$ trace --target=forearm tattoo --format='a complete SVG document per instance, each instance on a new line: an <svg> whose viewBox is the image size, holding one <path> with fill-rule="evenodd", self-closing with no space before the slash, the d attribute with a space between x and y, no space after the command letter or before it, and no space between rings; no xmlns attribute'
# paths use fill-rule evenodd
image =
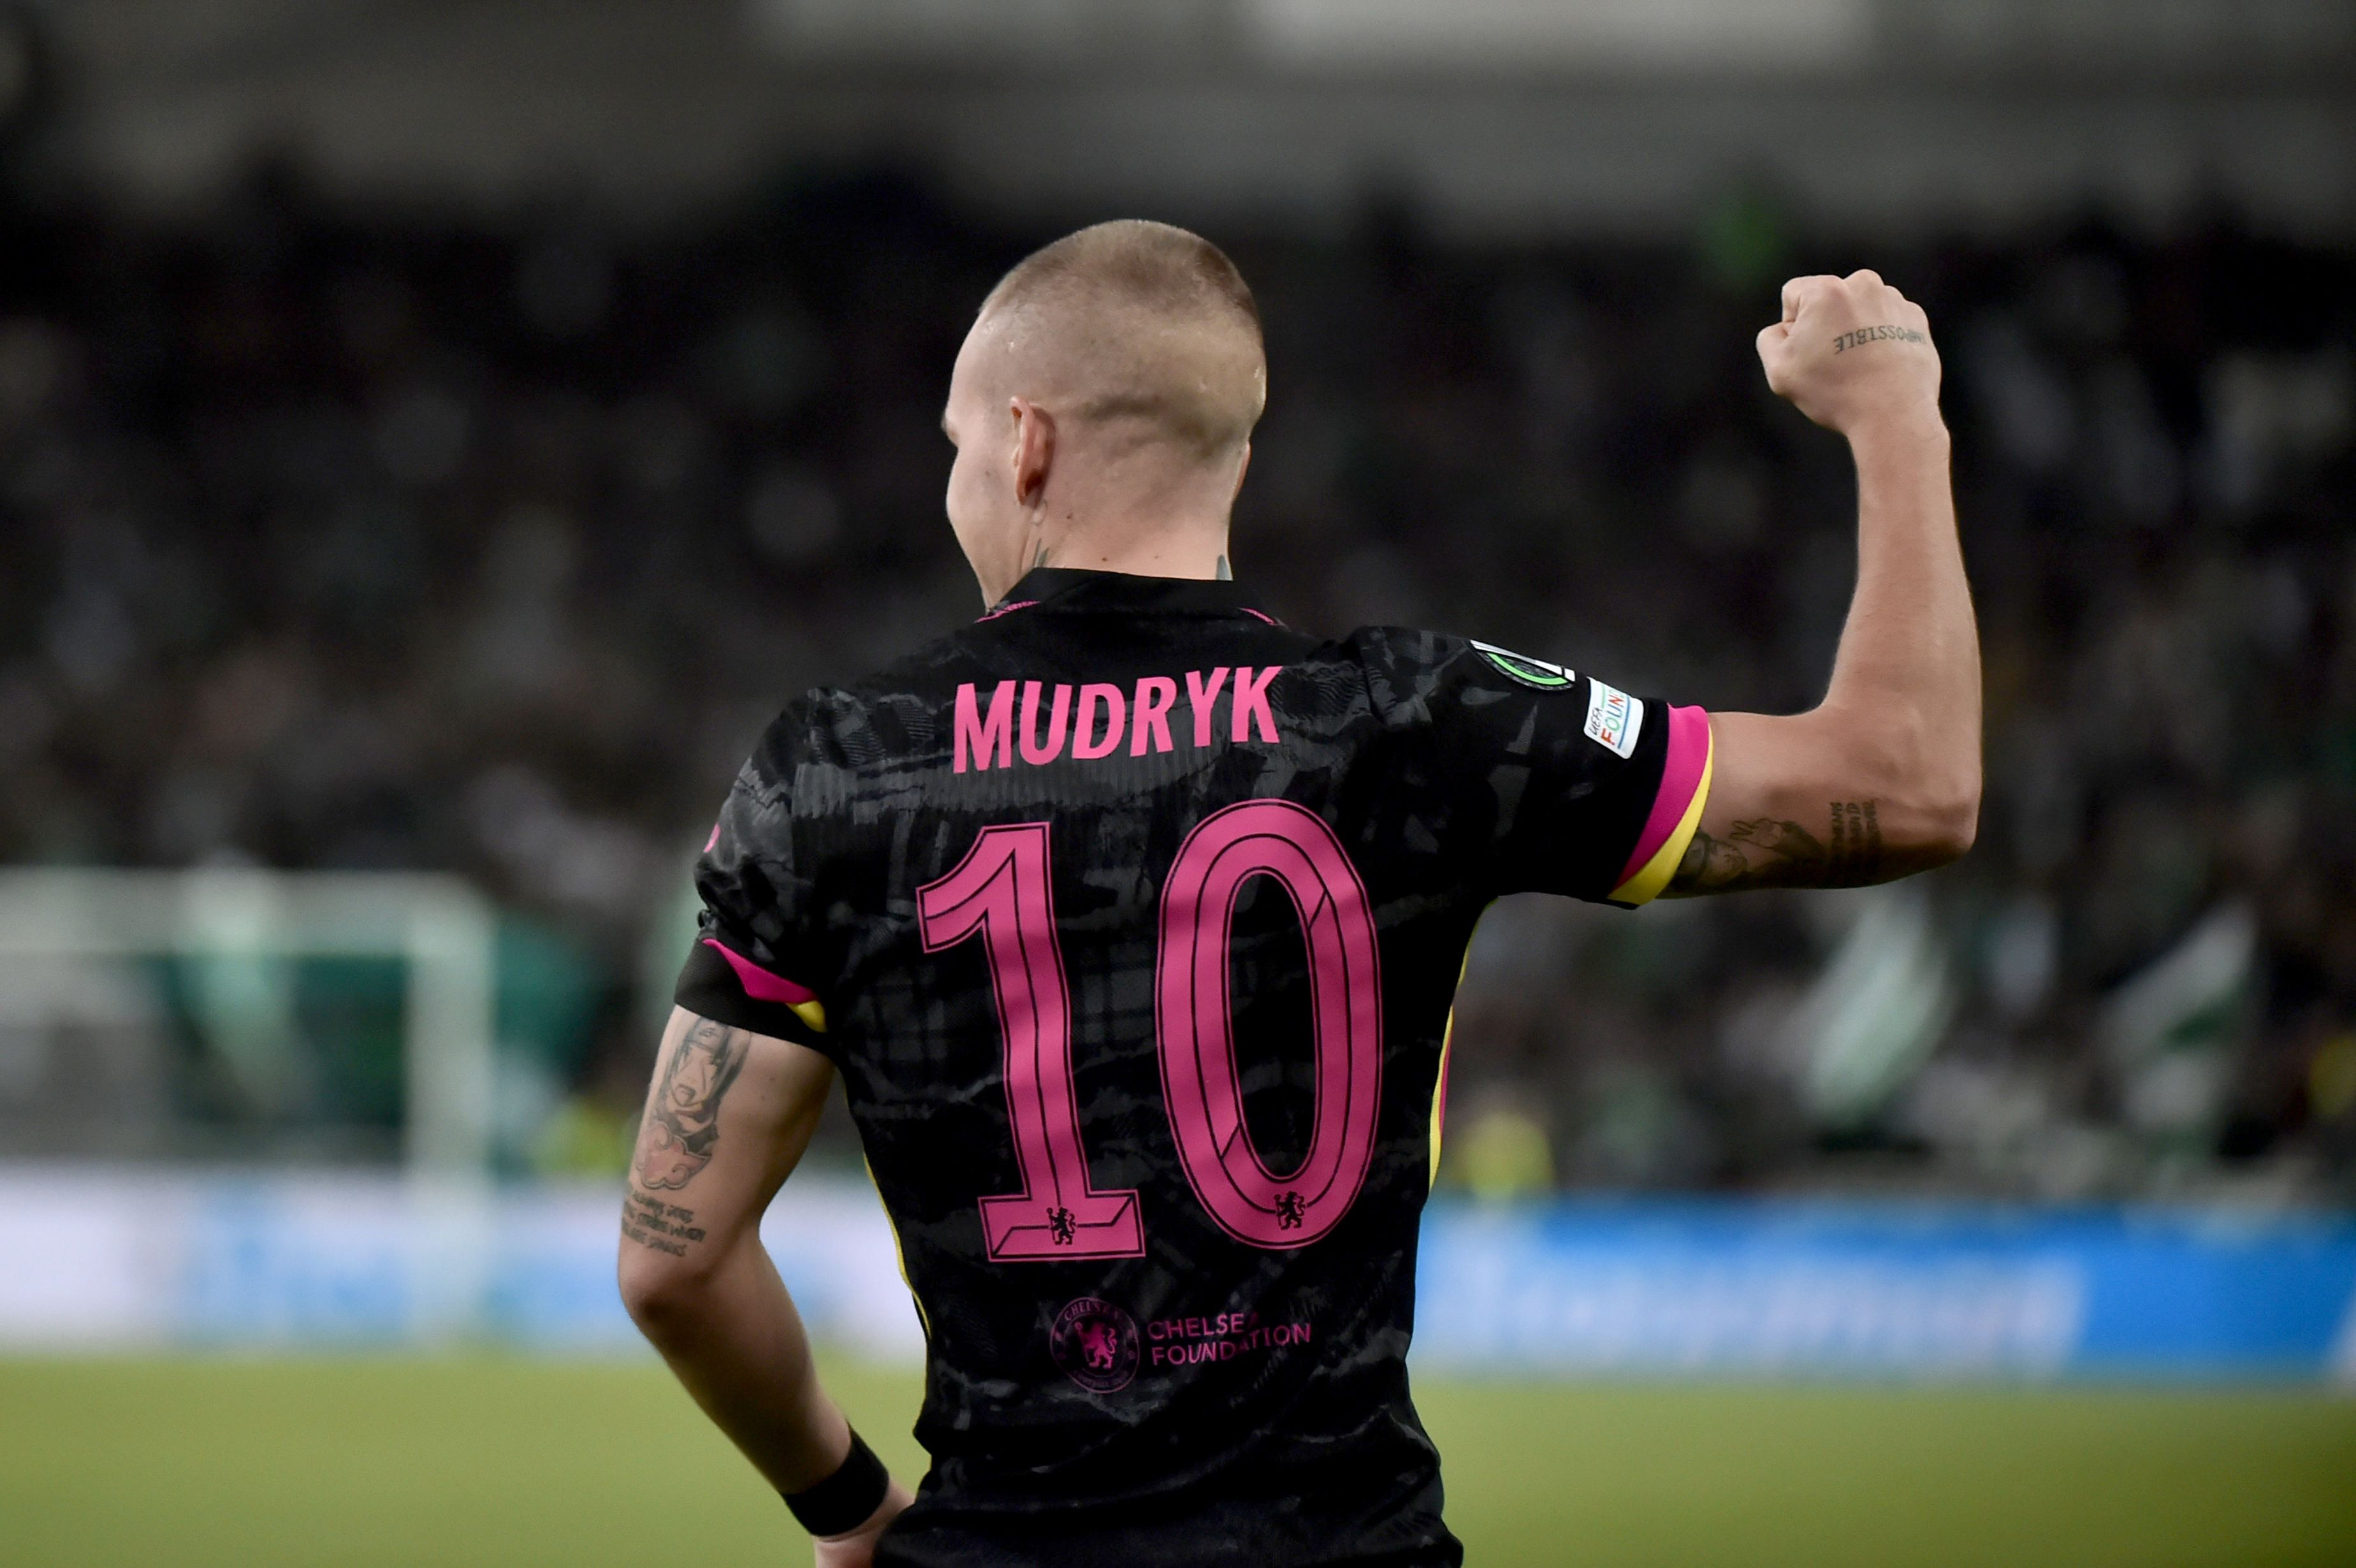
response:
<svg viewBox="0 0 2356 1568"><path fill-rule="evenodd" d="M1820 838L1793 820L1767 818L1736 822L1722 839L1697 830L1667 889L1670 892L1706 893L1776 887L1831 888L1866 885L1882 880L1882 837L1876 801L1830 802L1826 836Z"/></svg>
<svg viewBox="0 0 2356 1568"><path fill-rule="evenodd" d="M703 1239L691 1210L652 1198L651 1193L683 1189L711 1160L718 1139L720 1106L746 1061L749 1039L744 1031L704 1019L696 1019L666 1063L650 1099L639 1134L624 1211L623 1230L631 1241L680 1256L687 1243Z"/></svg>

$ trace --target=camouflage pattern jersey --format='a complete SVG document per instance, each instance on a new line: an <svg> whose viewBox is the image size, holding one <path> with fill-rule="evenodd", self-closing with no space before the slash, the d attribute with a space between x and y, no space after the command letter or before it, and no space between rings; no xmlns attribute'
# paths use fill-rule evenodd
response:
<svg viewBox="0 0 2356 1568"><path fill-rule="evenodd" d="M703 924L677 995L691 1012L821 1051L836 1063L928 1339L926 1397L916 1434L934 1459L916 1502L884 1537L878 1564L1457 1564L1462 1554L1442 1522L1439 1461L1410 1402L1407 1372L1419 1218L1439 1161L1451 999L1475 920L1495 896L1531 889L1633 905L1658 893L1692 836L1709 784L1709 724L1699 709L1634 699L1580 672L1452 636L1380 627L1327 642L1279 624L1241 585L1039 569L981 620L862 682L808 692L774 722L737 780L697 870Z"/></svg>

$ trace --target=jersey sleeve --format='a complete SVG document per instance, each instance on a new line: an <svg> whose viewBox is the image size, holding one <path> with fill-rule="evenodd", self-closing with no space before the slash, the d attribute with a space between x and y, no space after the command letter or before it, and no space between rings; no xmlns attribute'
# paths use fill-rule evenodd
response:
<svg viewBox="0 0 2356 1568"><path fill-rule="evenodd" d="M738 775L696 866L695 883L701 904L698 933L676 986L675 1001L682 1008L722 1023L798 1043L832 1054L820 985L819 945L809 920L810 891L796 854L788 721L781 720Z"/></svg>
<svg viewBox="0 0 2356 1568"><path fill-rule="evenodd" d="M1393 704L1390 721L1416 731L1414 746L1462 844L1479 859L1484 892L1546 891L1634 908L1665 890L1696 832L1709 790L1712 763L1711 725L1705 710L1633 696L1588 674L1477 642L1428 635L1387 650L1376 701Z"/></svg>

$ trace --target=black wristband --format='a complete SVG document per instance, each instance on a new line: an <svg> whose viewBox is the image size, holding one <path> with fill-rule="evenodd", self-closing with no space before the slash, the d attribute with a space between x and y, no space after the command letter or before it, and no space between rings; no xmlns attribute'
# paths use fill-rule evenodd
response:
<svg viewBox="0 0 2356 1568"><path fill-rule="evenodd" d="M862 1525L884 1502L890 1486L889 1471L854 1430L851 1434L851 1450L835 1473L800 1492L785 1495L784 1500L798 1521L814 1537L841 1535Z"/></svg>

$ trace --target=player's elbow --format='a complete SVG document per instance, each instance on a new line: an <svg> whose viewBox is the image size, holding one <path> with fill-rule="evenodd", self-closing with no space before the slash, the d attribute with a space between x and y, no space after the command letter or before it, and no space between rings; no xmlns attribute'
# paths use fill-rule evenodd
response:
<svg viewBox="0 0 2356 1568"><path fill-rule="evenodd" d="M1835 831L1863 832L1875 871L1866 880L1885 880L1946 865L1968 852L1977 837L1982 782L1976 725L1965 734L1904 709L1883 705L1864 712L1825 708L1813 716L1822 726L1816 736L1834 769L1826 783L1834 796Z"/></svg>
<svg viewBox="0 0 2356 1568"><path fill-rule="evenodd" d="M1976 742L1965 748L1929 725L1897 726L1876 759L1886 862L1896 875L1928 869L1953 862L1970 851L1977 837L1983 778Z"/></svg>
<svg viewBox="0 0 2356 1568"><path fill-rule="evenodd" d="M1919 825L1913 848L1917 864L1913 869L1927 869L1954 862L1970 851L1976 842L1981 801L1976 778L1966 785L1953 785L1929 790L1912 809Z"/></svg>
<svg viewBox="0 0 2356 1568"><path fill-rule="evenodd" d="M1976 842L1981 809L1983 778L1975 725L1967 741L1943 734L1916 749L1909 784L1912 813L1918 824L1918 851L1928 867L1950 863L1966 854Z"/></svg>

